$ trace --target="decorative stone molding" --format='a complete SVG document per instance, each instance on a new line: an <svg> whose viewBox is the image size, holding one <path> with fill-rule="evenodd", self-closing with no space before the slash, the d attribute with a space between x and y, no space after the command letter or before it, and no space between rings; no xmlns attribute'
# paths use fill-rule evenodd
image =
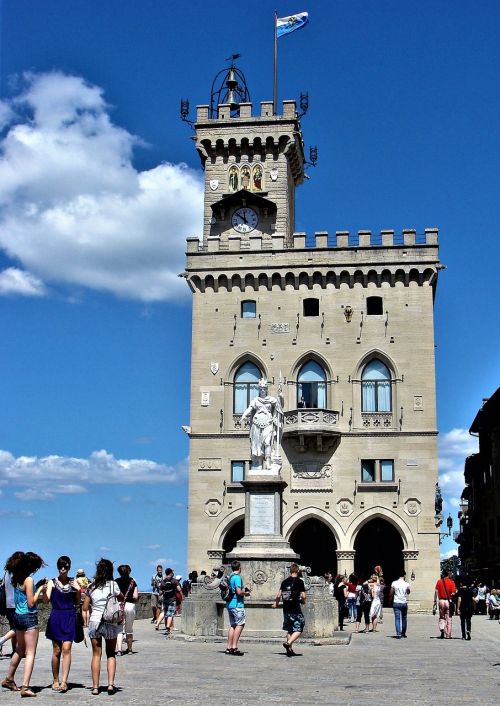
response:
<svg viewBox="0 0 500 706"><path fill-rule="evenodd" d="M362 424L364 428L377 429L388 429L392 428L393 424L393 417L392 413L380 413L374 412L372 413L362 413Z"/></svg>
<svg viewBox="0 0 500 706"><path fill-rule="evenodd" d="M224 554L225 554L224 550L208 550L207 553L208 558L211 559L215 560L216 559L220 559L221 563L224 558Z"/></svg>
<svg viewBox="0 0 500 706"><path fill-rule="evenodd" d="M253 582L257 584L262 584L268 581L268 577L266 573L262 570L257 570L253 573L252 578Z"/></svg>
<svg viewBox="0 0 500 706"><path fill-rule="evenodd" d="M403 553L403 559L406 560L417 560L419 557L419 551L417 550L403 550L402 555Z"/></svg>
<svg viewBox="0 0 500 706"><path fill-rule="evenodd" d="M209 499L205 504L205 513L210 517L215 517L219 515L221 511L222 507L221 502L217 499Z"/></svg>
<svg viewBox="0 0 500 706"><path fill-rule="evenodd" d="M323 464L316 462L304 462L300 463L293 463L291 467L291 492L332 492L332 468L330 464Z"/></svg>
<svg viewBox="0 0 500 706"><path fill-rule="evenodd" d="M348 498L341 498L337 503L337 512L342 516L346 517L352 514L353 510L353 501Z"/></svg>
<svg viewBox="0 0 500 706"><path fill-rule="evenodd" d="M420 514L421 510L421 502L416 498L409 498L405 501L404 508L405 512L410 516L416 516Z"/></svg>
<svg viewBox="0 0 500 706"><path fill-rule="evenodd" d="M222 458L200 458L198 464L198 471L221 471L222 467Z"/></svg>
<svg viewBox="0 0 500 706"><path fill-rule="evenodd" d="M355 550L336 550L337 559L340 560L354 560L356 552Z"/></svg>

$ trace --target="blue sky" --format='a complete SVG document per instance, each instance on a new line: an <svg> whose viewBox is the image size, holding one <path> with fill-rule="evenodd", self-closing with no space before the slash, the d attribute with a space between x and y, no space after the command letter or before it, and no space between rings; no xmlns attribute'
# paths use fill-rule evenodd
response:
<svg viewBox="0 0 500 706"><path fill-rule="evenodd" d="M0 4L0 140L0 372L0 557L20 547L39 551L53 569L58 554L67 553L89 572L100 554L131 565L143 588L158 559L185 575L188 443L180 425L189 424L190 302L187 286L176 275L183 270L185 237L201 233L201 170L188 127L179 120L179 99L189 97L192 106L208 102L212 79L232 52L239 52L254 103L272 98L272 27L275 2L173 2L118 0L3 0ZM497 2L355 0L277 5L281 16L308 9L310 26L279 41L279 101L309 91L310 110L302 122L306 145L318 145L319 163L298 193L296 229L312 233L317 230L393 229L439 227L442 262L448 267L440 275L436 303L436 339L440 470L446 510L455 515L462 484L463 458L476 448L467 431L483 398L492 394L500 382L498 279L496 269L499 252L500 8ZM448 539L442 546L445 553L456 547Z"/></svg>

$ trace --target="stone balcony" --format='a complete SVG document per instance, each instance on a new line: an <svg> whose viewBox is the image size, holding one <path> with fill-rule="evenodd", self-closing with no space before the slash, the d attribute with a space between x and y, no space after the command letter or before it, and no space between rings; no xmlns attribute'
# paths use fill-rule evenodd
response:
<svg viewBox="0 0 500 706"><path fill-rule="evenodd" d="M284 419L283 438L298 443L299 448L303 450L311 441L315 443L317 450L321 450L326 445L330 446L337 442L340 437L341 433L338 427L339 419L339 412L337 411L319 408L301 408L284 412Z"/></svg>

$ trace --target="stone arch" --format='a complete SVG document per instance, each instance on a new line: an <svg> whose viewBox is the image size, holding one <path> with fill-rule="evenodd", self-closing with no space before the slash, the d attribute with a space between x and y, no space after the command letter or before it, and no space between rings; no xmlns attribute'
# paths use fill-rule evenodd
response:
<svg viewBox="0 0 500 706"><path fill-rule="evenodd" d="M244 286L245 291L248 288L252 289L256 292L256 286L255 279L254 275L249 273L245 275Z"/></svg>
<svg viewBox="0 0 500 706"><path fill-rule="evenodd" d="M434 284L436 273L432 268L426 268L423 273L423 281L432 284Z"/></svg>
<svg viewBox="0 0 500 706"><path fill-rule="evenodd" d="M222 550L223 548L224 539L229 531L240 521L245 517L245 508L237 508L231 512L221 520L214 531L212 538L212 548Z"/></svg>
<svg viewBox="0 0 500 706"><path fill-rule="evenodd" d="M237 289L241 290L242 288L241 276L238 274L234 274L231 278L231 290L233 289Z"/></svg>
<svg viewBox="0 0 500 706"><path fill-rule="evenodd" d="M292 534L306 519L319 519L330 529L337 543L337 547L340 548L341 542L344 538L344 533L340 524L332 515L321 509L313 506L309 506L300 510L284 520L283 527L283 535L288 542Z"/></svg>
<svg viewBox="0 0 500 706"><path fill-rule="evenodd" d="M218 277L218 290L220 291L221 288L223 288L227 291L229 291L229 285L227 275L223 274Z"/></svg>
<svg viewBox="0 0 500 706"><path fill-rule="evenodd" d="M285 288L288 287L292 287L290 288L296 289L296 285L295 278L294 274L291 272L287 272L285 276Z"/></svg>
<svg viewBox="0 0 500 706"><path fill-rule="evenodd" d="M258 277L258 288L263 288L269 290L271 289L270 284L268 276L266 273L260 273Z"/></svg>
<svg viewBox="0 0 500 706"><path fill-rule="evenodd" d="M212 288L215 292L216 291L214 279L213 275L209 275L205 277L205 290Z"/></svg>
<svg viewBox="0 0 500 706"><path fill-rule="evenodd" d="M357 380L360 380L363 368L373 359L377 358L387 365L391 373L393 380L401 377L395 362L387 353L379 349L373 348L362 356L353 372L352 377Z"/></svg>
<svg viewBox="0 0 500 706"><path fill-rule="evenodd" d="M302 286L308 289L310 288L309 283L309 277L308 273L304 272L300 272L299 275L298 280L298 284L299 288Z"/></svg>
<svg viewBox="0 0 500 706"><path fill-rule="evenodd" d="M262 359L256 354L250 351L249 351L236 357L229 365L226 371L225 380L233 381L236 372L245 362L250 362L257 366L261 370L264 377L269 378L269 373L266 365Z"/></svg>
<svg viewBox="0 0 500 706"><path fill-rule="evenodd" d="M343 270L340 274L339 279L338 277L339 287L342 287L342 285L347 285L350 289L351 287L351 276L349 272L345 270Z"/></svg>
<svg viewBox="0 0 500 706"><path fill-rule="evenodd" d="M300 355L300 356L291 367L291 371L289 379L296 380L300 368L309 360L313 360L316 362L325 370L328 380L331 381L333 376L333 372L330 364L328 360L315 350L311 349Z"/></svg>
<svg viewBox="0 0 500 706"><path fill-rule="evenodd" d="M272 278L272 288L277 287L281 290L283 290L284 286L282 276L278 273L273 273Z"/></svg>
<svg viewBox="0 0 500 706"><path fill-rule="evenodd" d="M366 277L362 270L356 270L352 276L352 280L353 284L359 284L363 287L367 286L366 285Z"/></svg>
<svg viewBox="0 0 500 706"><path fill-rule="evenodd" d="M204 291L204 286L202 289L202 282L199 276L197 275L193 275L190 280L194 288L201 292Z"/></svg>
<svg viewBox="0 0 500 706"><path fill-rule="evenodd" d="M385 520L394 526L399 532L403 541L404 550L414 550L416 549L414 536L407 522L398 514L389 508L377 506L365 510L354 519L347 528L345 535L345 539L346 549L353 549L356 538L363 527L369 522L374 519L380 518Z"/></svg>

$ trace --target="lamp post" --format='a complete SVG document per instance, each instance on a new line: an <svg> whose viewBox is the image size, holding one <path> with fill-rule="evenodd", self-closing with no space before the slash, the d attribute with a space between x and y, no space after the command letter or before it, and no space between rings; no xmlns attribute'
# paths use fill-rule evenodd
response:
<svg viewBox="0 0 500 706"><path fill-rule="evenodd" d="M446 533L439 533L439 544L441 545L443 538L451 536L451 532L453 525L453 520L451 516L451 514L449 514L448 519L447 517L446 523L448 530Z"/></svg>

